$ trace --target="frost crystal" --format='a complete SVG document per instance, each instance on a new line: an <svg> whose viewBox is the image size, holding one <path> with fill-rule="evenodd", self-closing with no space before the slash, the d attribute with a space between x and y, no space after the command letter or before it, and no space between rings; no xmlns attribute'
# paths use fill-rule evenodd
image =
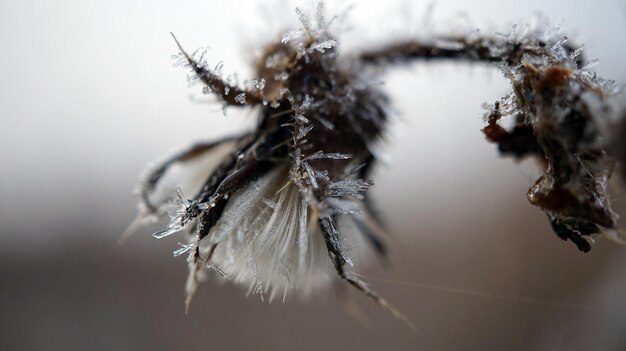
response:
<svg viewBox="0 0 626 351"><path fill-rule="evenodd" d="M298 8L296 8L295 11L300 21L306 32L310 34L314 32L313 31L307 15L302 11Z"/></svg>
<svg viewBox="0 0 626 351"><path fill-rule="evenodd" d="M569 57L572 61L578 62L579 59L583 51L584 47L584 45L581 45L581 46L572 52Z"/></svg>
<svg viewBox="0 0 626 351"><path fill-rule="evenodd" d="M257 90L263 90L265 86L266 82L265 79L254 79L250 81L250 82L253 88Z"/></svg>
<svg viewBox="0 0 626 351"><path fill-rule="evenodd" d="M334 128L334 124L324 118L320 118L322 117L318 118L318 119L323 126L327 129L329 130L333 130Z"/></svg>
<svg viewBox="0 0 626 351"><path fill-rule="evenodd" d="M334 153L325 153L322 151L318 151L304 158L305 160L324 159L344 160L352 158L352 155L348 154Z"/></svg>
<svg viewBox="0 0 626 351"><path fill-rule="evenodd" d="M356 179L348 179L334 182L330 184L330 188L331 196L337 197L346 196L357 196L362 193L368 190L374 184L372 180Z"/></svg>
<svg viewBox="0 0 626 351"><path fill-rule="evenodd" d="M223 67L223 62L221 61L219 61L215 66L213 70L213 73L216 74L220 74Z"/></svg>
<svg viewBox="0 0 626 351"><path fill-rule="evenodd" d="M173 256L176 257L177 257L187 252L193 248L194 246L195 245L191 243L189 244L178 243L181 247L173 252Z"/></svg>
<svg viewBox="0 0 626 351"><path fill-rule="evenodd" d="M314 126L310 124L308 124L308 125L300 127L298 132L297 139L301 139L305 137L312 129L313 131Z"/></svg>
<svg viewBox="0 0 626 351"><path fill-rule="evenodd" d="M289 74L286 72L279 72L274 75L274 79L278 81L285 81L289 79Z"/></svg>
<svg viewBox="0 0 626 351"><path fill-rule="evenodd" d="M169 224L167 229L160 231L154 233L153 236L155 238L160 239L175 233L180 232L183 228L182 226L177 223L171 223Z"/></svg>
<svg viewBox="0 0 626 351"><path fill-rule="evenodd" d="M295 31L291 31L284 34L281 40L282 43L285 44L292 42L290 41L298 40L302 38L304 34L301 30L293 30Z"/></svg>
<svg viewBox="0 0 626 351"><path fill-rule="evenodd" d="M310 53L312 51L317 51L321 53L325 53L327 49L331 49L337 46L338 42L334 39L329 39L312 45L309 49Z"/></svg>
<svg viewBox="0 0 626 351"><path fill-rule="evenodd" d="M560 39L554 44L553 45L551 49L554 50L556 50L563 46L568 41L568 37L566 36L564 36Z"/></svg>
<svg viewBox="0 0 626 351"><path fill-rule="evenodd" d="M300 114L297 114L295 118L299 121L304 123L307 124L311 122L304 116L305 115Z"/></svg>
<svg viewBox="0 0 626 351"><path fill-rule="evenodd" d="M241 93L236 96L235 97L235 101L240 104L245 104L246 99L246 95L245 93Z"/></svg>

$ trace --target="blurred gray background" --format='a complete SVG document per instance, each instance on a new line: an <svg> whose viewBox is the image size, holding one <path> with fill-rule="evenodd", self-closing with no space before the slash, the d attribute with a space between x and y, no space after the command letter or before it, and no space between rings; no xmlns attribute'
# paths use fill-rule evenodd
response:
<svg viewBox="0 0 626 351"><path fill-rule="evenodd" d="M394 238L389 269L382 269L375 258L355 268L364 279L407 314L418 327L415 333L354 291L345 292L368 314L373 324L365 329L344 312L333 289L304 302L291 294L285 303L262 303L257 296L245 298L245 289L229 284L203 283L188 315L184 315L183 296L186 262L170 255L180 237L155 240L149 234L158 227L145 229L120 248L114 243L136 212L136 200L132 193L137 176L151 160L195 140L213 138L252 126L254 111L229 111L225 117L218 105L201 103L200 86L187 87L184 70L172 68L170 55L178 53L168 33L173 30L185 47L211 46L210 62L224 61L226 73L238 72L241 79L251 78L251 63L261 45L289 25L295 25L294 2L272 1L264 9L255 1L0 1L0 99L2 126L0 130L0 350L234 350L239 349L284 350L344 349L349 350L626 350L626 248L601 239L589 254L580 254L571 243L561 242L551 231L546 216L526 202L526 191L533 178L533 167L500 158L480 133L483 102L493 102L510 91L497 69L456 64L418 64L389 72L383 79L399 116L387 145L388 166L377 169L373 194ZM625 84L626 5L618 0L584 1L443 1L438 1L434 17L440 28L471 18L471 26L504 31L539 11L560 20L573 41L586 44L585 57L599 59L598 74ZM427 2L359 1L349 17L353 28L341 43L343 50L357 50L376 43L422 32ZM621 188L614 187L617 212L626 214ZM330 13L344 9L349 2L328 2Z"/></svg>

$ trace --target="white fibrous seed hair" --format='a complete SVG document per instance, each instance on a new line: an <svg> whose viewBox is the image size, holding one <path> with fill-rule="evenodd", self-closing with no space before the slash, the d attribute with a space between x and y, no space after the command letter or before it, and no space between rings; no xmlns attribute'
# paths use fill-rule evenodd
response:
<svg viewBox="0 0 626 351"><path fill-rule="evenodd" d="M284 33L265 46L256 66L256 77L243 86L221 75L221 64L211 66L203 49L190 56L179 45L178 65L191 68L190 80L203 84L202 93L216 97L225 107L259 107L258 127L253 132L213 142L199 143L164 160L141 177L139 215L122 238L126 237L138 227L169 214L169 225L153 235L159 239L182 231L189 237L173 254L188 256L190 274L186 285L188 305L201 276L211 271L247 288L249 293L285 297L290 289L304 295L337 279L344 280L404 321L411 323L395 308L348 269L352 266L350 243L367 241L381 257L386 255L385 234L366 193L374 183L367 178L378 156L377 145L385 134L389 113L388 99L376 79L389 66L421 60L451 60L495 64L511 82L512 92L486 109L484 133L489 141L496 143L502 155L517 158L532 157L538 160L544 173L528 191L528 200L546 213L557 236L573 242L582 252L590 251L592 235L605 234L618 238L615 213L611 209L607 186L614 160L605 152L604 135L611 127L612 109L608 98L617 92L613 83L596 77L582 57L582 47L573 46L557 27L538 17L524 27L515 26L508 35L471 32L464 34L432 34L432 38L391 42L363 52L340 54L340 43L325 16L322 2L312 16L296 8L301 28ZM351 221L358 230L348 237L340 223ZM504 128L499 123L504 119L512 121L512 127Z"/></svg>

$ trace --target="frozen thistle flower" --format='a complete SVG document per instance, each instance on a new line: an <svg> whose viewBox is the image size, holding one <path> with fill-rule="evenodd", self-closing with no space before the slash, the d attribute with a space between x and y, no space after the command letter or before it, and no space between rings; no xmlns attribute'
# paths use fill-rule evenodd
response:
<svg viewBox="0 0 626 351"><path fill-rule="evenodd" d="M193 77L226 106L259 106L260 121L256 130L234 138L199 144L168 159L148 173L141 185L140 219L132 227L150 218L164 215L169 202L176 201L176 208L166 229L154 235L160 237L184 231L190 240L173 254L190 253L187 304L196 290L198 277L205 267L210 267L221 275L248 287L249 293L273 296L293 290L306 294L339 277L400 318L406 320L396 309L347 269L352 263L338 219L342 217L352 220L363 236L382 257L386 254L382 227L373 215L366 193L373 184L368 175L378 156L376 145L387 128L388 97L381 91L377 78L365 75L383 71L367 69L420 60L448 59L490 63L499 68L512 85L512 92L487 108L485 134L488 140L497 144L501 154L515 158L536 157L544 165L543 174L528 191L528 200L546 213L557 235L576 244L582 252L591 249L591 234L615 231L617 217L611 209L607 185L613 162L604 150L603 135L607 129L608 98L613 92L612 85L590 73L582 58L582 47L573 47L557 26L550 25L541 17L522 27L515 26L506 34L485 34L475 31L464 34L433 35L425 40L411 40L395 42L349 56L340 55L338 41L330 34L321 3L312 19L300 9L295 10L303 28L285 33L280 41L267 44L256 66L255 79L241 88L232 76L225 81L220 75L221 64L210 70L204 50L190 56L179 46L178 64L190 67ZM166 186L173 177L190 199ZM499 124L502 119L514 119L513 127L506 129Z"/></svg>

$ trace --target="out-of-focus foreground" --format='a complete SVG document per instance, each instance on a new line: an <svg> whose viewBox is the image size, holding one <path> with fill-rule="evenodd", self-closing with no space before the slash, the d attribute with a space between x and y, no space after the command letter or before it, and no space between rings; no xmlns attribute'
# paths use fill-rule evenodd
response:
<svg viewBox="0 0 626 351"><path fill-rule="evenodd" d="M262 303L257 296L245 297L245 290L230 283L208 282L200 286L190 313L185 316L183 286L186 276L186 261L172 256L178 237L156 240L149 234L159 226L142 231L123 246L115 246L116 239L137 212L131 190L146 162L197 139L213 138L251 126L253 111L229 111L225 118L219 106L193 102L203 98L198 85L187 90L183 70L172 70L170 56L177 51L167 32L174 31L188 48L211 45L211 62L225 61L224 71L248 76L258 40L282 28L272 25L278 11L261 12L252 1L235 4L200 2L100 3L68 0L60 2L0 2L0 15L2 127L0 131L2 178L0 185L0 350L224 349L316 350L321 348L371 350L529 350L622 350L626 348L626 248L605 240L598 241L590 253L583 254L554 235L545 216L525 200L533 167L501 159L480 133L483 102L493 102L510 89L497 70L453 64L420 64L395 70L383 79L401 119L393 128L388 145L388 166L377 169L373 194L393 236L389 269L383 269L375 258L360 262L356 270L418 326L414 333L359 294L341 285L304 303L291 294L285 302ZM586 44L587 58L599 58L598 75L626 83L623 48L626 43L626 7L617 0L575 4L563 0L546 3L531 1L492 5L442 0L438 22L457 10L465 10L478 26L503 28L540 10L554 19L562 18L574 41ZM426 4L413 5L410 11L395 3L382 10L373 2L360 2L351 15L352 39L393 38L407 27L417 32ZM371 322L365 329L345 312L339 302L347 296L364 310ZM619 214L626 215L626 205L616 185L614 205ZM275 5L282 17L294 17L293 6ZM358 42L345 43L346 50L360 47Z"/></svg>

